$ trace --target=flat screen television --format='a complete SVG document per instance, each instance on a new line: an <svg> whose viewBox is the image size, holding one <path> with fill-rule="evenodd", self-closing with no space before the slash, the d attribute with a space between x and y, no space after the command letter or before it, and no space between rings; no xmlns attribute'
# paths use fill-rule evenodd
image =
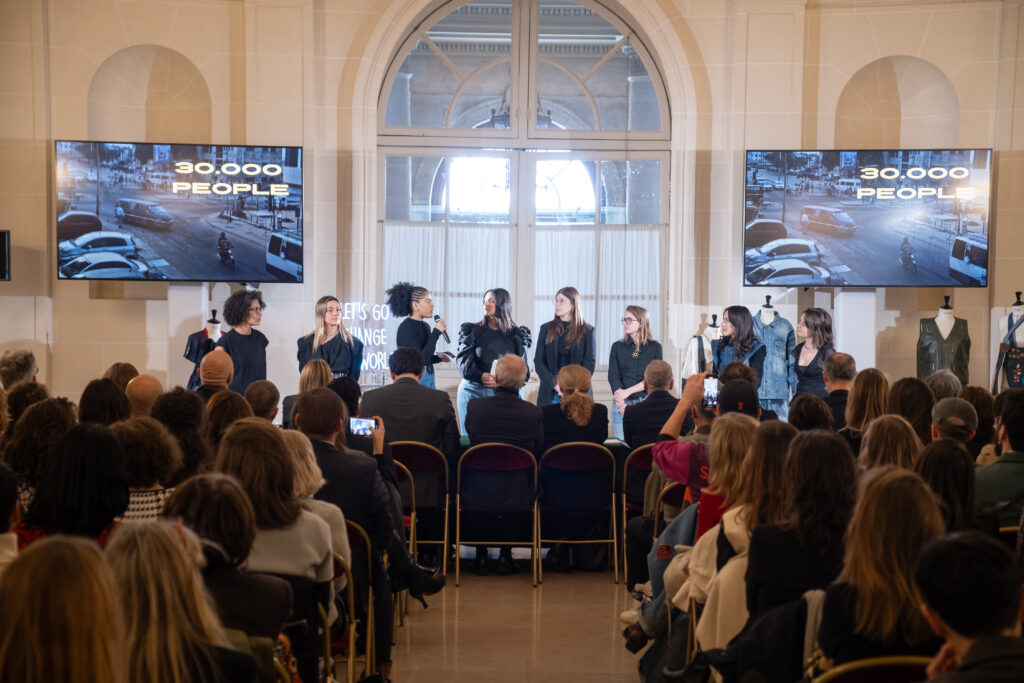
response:
<svg viewBox="0 0 1024 683"><path fill-rule="evenodd" d="M896 149L886 150L747 150L744 180L744 285L799 287L986 287L988 283L992 149Z"/></svg>
<svg viewBox="0 0 1024 683"><path fill-rule="evenodd" d="M57 268L58 279L283 282L303 282L303 198L302 147L172 144L57 140L55 144L57 204L56 208Z"/></svg>
<svg viewBox="0 0 1024 683"><path fill-rule="evenodd" d="M10 230L0 230L0 281L8 281L11 279L10 272Z"/></svg>

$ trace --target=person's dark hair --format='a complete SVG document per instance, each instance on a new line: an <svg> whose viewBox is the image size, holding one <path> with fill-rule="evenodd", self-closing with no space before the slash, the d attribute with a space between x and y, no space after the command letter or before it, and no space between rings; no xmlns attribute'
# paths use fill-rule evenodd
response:
<svg viewBox="0 0 1024 683"><path fill-rule="evenodd" d="M358 383L350 377L342 377L334 380L327 387L341 398L348 416L356 416L359 412L359 407L361 395L361 389Z"/></svg>
<svg viewBox="0 0 1024 683"><path fill-rule="evenodd" d="M417 375L423 372L424 368L424 363L422 355L417 348L406 347L400 347L389 356L389 370L396 375L409 374Z"/></svg>
<svg viewBox="0 0 1024 683"><path fill-rule="evenodd" d="M813 430L798 434L790 444L785 476L789 484L788 510L786 528L795 529L803 545L823 557L840 553L843 547L844 535L851 516L856 495L858 475L853 454L846 440L832 431Z"/></svg>
<svg viewBox="0 0 1024 683"><path fill-rule="evenodd" d="M40 401L29 406L14 425L14 429L9 439L4 442L3 460L16 474L21 480L31 486L36 486L53 449L58 442L77 422L75 405L65 398L53 398Z"/></svg>
<svg viewBox="0 0 1024 683"><path fill-rule="evenodd" d="M328 388L319 388L300 394L296 399L293 419L301 432L307 435L322 436L331 435L338 427L339 422L347 419L348 413L344 403L337 393Z"/></svg>
<svg viewBox="0 0 1024 683"><path fill-rule="evenodd" d="M828 376L830 381L853 381L857 373L856 364L854 358L849 354L841 352L835 352L825 359L823 366L823 373Z"/></svg>
<svg viewBox="0 0 1024 683"><path fill-rule="evenodd" d="M295 467L294 461L278 429L264 420L252 417L243 419L232 425L223 436L214 466L214 471L235 476L254 504L255 523L258 529L278 529L287 527L294 523L303 509L294 488Z"/></svg>
<svg viewBox="0 0 1024 683"><path fill-rule="evenodd" d="M758 342L753 327L753 320L749 310L743 306L736 305L727 307L724 313L728 315L729 323L736 329L731 338L731 345L735 348L737 357L741 359Z"/></svg>
<svg viewBox="0 0 1024 683"><path fill-rule="evenodd" d="M243 323L248 318L249 310L253 302L259 302L262 309L266 307L262 294L259 290L239 290L230 295L225 301L223 307L223 313L224 319L230 327L234 327Z"/></svg>
<svg viewBox="0 0 1024 683"><path fill-rule="evenodd" d="M934 394L925 383L918 379L910 377L905 377L895 382L891 387L888 398L887 412L900 415L906 419L912 426L919 439L926 445L931 442L931 411L935 402Z"/></svg>
<svg viewBox="0 0 1024 683"><path fill-rule="evenodd" d="M22 382L31 382L38 371L38 367L33 351L26 349L16 349L5 352L0 359L0 381L5 389L9 390L16 384Z"/></svg>
<svg viewBox="0 0 1024 683"><path fill-rule="evenodd" d="M102 376L103 379L108 379L112 381L124 392L129 382L140 374L136 367L130 363L124 362L115 362L106 370Z"/></svg>
<svg viewBox="0 0 1024 683"><path fill-rule="evenodd" d="M117 517L121 516L128 506L129 498L124 452L116 437L108 427L95 423L84 423L71 428L58 442L51 452L47 465L42 472L35 496L24 520L26 524L40 527L46 535L60 533L96 538Z"/></svg>
<svg viewBox="0 0 1024 683"><path fill-rule="evenodd" d="M257 380L249 385L245 391L244 398L250 405L255 416L270 420L272 415L280 400L280 394L276 386L270 380Z"/></svg>
<svg viewBox="0 0 1024 683"><path fill-rule="evenodd" d="M202 540L216 544L223 553L228 566L233 568L241 566L249 555L256 533L254 508L245 491L234 476L217 473L207 473L187 479L175 489L164 502L163 516L182 519Z"/></svg>
<svg viewBox="0 0 1024 683"><path fill-rule="evenodd" d="M787 417L788 422L800 431L819 429L832 430L834 425L834 414L828 404L820 397L810 394L800 394L794 398L790 405Z"/></svg>
<svg viewBox="0 0 1024 683"><path fill-rule="evenodd" d="M719 373L719 387L733 380L744 380L752 384L755 388L759 387L760 379L755 370L741 361L733 361L725 366Z"/></svg>
<svg viewBox="0 0 1024 683"><path fill-rule="evenodd" d="M1024 451L1024 392L1012 394L1006 397L1000 416L1000 425L1006 432L1010 447L1014 451Z"/></svg>
<svg viewBox="0 0 1024 683"><path fill-rule="evenodd" d="M547 344L559 339L564 335L564 345L566 349L579 342L585 334L586 326L581 310L582 298L577 289L573 287L562 287L556 294L556 298L560 295L568 299L573 306L568 323L563 322L557 315L549 322L549 330L543 343Z"/></svg>
<svg viewBox="0 0 1024 683"><path fill-rule="evenodd" d="M746 523L750 532L759 524L777 524L783 521L786 507L786 480L784 476L785 464L790 443L799 432L791 425L777 419L759 424L742 464L740 489L736 501L737 506L747 506Z"/></svg>
<svg viewBox="0 0 1024 683"><path fill-rule="evenodd" d="M812 344L818 349L828 349L833 348L834 343L832 318L826 309L818 308L807 308L802 313L805 325L811 334Z"/></svg>
<svg viewBox="0 0 1024 683"><path fill-rule="evenodd" d="M150 416L161 422L176 439L182 454L182 468L172 476L171 485L184 480L198 472L200 464L212 460L207 448L200 434L205 405L199 396L179 386L157 397Z"/></svg>
<svg viewBox="0 0 1024 683"><path fill-rule="evenodd" d="M226 430L238 420L254 415L249 403L238 393L231 391L218 391L207 402L200 431L210 454L216 454L221 439Z"/></svg>
<svg viewBox="0 0 1024 683"><path fill-rule="evenodd" d="M81 396L79 404L79 418L81 422L93 422L107 426L117 421L127 419L130 414L130 403L124 392L115 381L107 378L91 380L86 386Z"/></svg>
<svg viewBox="0 0 1024 683"><path fill-rule="evenodd" d="M406 317L412 314L412 301L419 301L429 292L426 288L414 285L409 282L399 282L386 291L386 303L389 307L392 314L397 317Z"/></svg>
<svg viewBox="0 0 1024 683"><path fill-rule="evenodd" d="M517 326L512 317L512 300L508 291L502 288L495 288L488 291L485 295L489 293L493 295L495 299L495 313L493 319L498 323L498 330L506 340L510 340L517 331ZM482 326L488 326L489 322L486 316L478 323Z"/></svg>
<svg viewBox="0 0 1024 683"><path fill-rule="evenodd" d="M9 439L16 423L22 414L32 405L49 397L48 391L45 386L35 382L20 382L9 388L7 392L7 406L9 417L9 421L3 436L3 442Z"/></svg>
<svg viewBox="0 0 1024 683"><path fill-rule="evenodd" d="M111 428L125 452L127 481L130 488L144 489L157 484L167 487L173 475L182 468L182 455L176 440L160 422L150 417L136 417L114 423Z"/></svg>
<svg viewBox="0 0 1024 683"><path fill-rule="evenodd" d="M949 439L940 439L931 443L922 450L914 464L914 471L921 476L942 501L942 511L947 531L964 530L977 528L977 510L975 504L975 481L974 462L963 443Z"/></svg>
<svg viewBox="0 0 1024 683"><path fill-rule="evenodd" d="M964 387L959 396L972 404L977 415L978 423L973 441L979 443L988 443L992 441L994 434L995 410L995 397L985 388L973 385L969 385Z"/></svg>
<svg viewBox="0 0 1024 683"><path fill-rule="evenodd" d="M16 475L7 465L0 463L0 533L8 533L10 530L10 522L18 500L18 483Z"/></svg>
<svg viewBox="0 0 1024 683"><path fill-rule="evenodd" d="M918 560L915 581L924 603L939 615L946 624L957 633L968 638L995 636L1015 625L1019 618L1021 594L1021 579L1009 549L999 542L979 532L970 531L955 533L936 539L925 545Z"/></svg>

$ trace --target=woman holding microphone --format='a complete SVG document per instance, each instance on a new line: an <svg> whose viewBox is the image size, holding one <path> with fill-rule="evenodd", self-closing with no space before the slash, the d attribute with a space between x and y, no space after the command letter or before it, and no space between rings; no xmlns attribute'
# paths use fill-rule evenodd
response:
<svg viewBox="0 0 1024 683"><path fill-rule="evenodd" d="M595 368L595 354L594 327L584 322L580 306L581 298L579 293L574 287L565 287L557 291L555 299L555 319L541 325L538 336L539 342L534 358L535 366L540 382L537 404L539 408L559 401L557 378L560 369L569 365L580 365L592 374Z"/></svg>
<svg viewBox="0 0 1024 683"><path fill-rule="evenodd" d="M439 338L447 330L443 319L438 319L432 329L425 319L432 319L434 310L431 292L425 288L401 281L386 291L388 305L393 315L397 317L407 316L399 325L396 335L397 346L418 349L423 357L424 371L419 383L435 389L434 364L451 360L450 353L435 354L435 348Z"/></svg>

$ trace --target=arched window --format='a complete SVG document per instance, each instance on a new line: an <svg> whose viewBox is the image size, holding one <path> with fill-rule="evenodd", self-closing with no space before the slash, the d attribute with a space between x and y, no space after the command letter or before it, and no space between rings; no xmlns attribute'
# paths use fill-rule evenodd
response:
<svg viewBox="0 0 1024 683"><path fill-rule="evenodd" d="M584 0L476 0L446 4L413 29L391 64L382 91L378 113L380 134L383 285L409 279L432 289L436 307L452 327L482 318L482 296L489 288L504 287L514 295L516 320L534 329L553 317L553 298L559 287L574 286L582 293L585 318L597 327L599 365L605 364L611 342L622 336L619 320L627 304L647 306L658 336L665 296L663 259L668 209L669 106L658 68L636 33L610 5Z"/></svg>

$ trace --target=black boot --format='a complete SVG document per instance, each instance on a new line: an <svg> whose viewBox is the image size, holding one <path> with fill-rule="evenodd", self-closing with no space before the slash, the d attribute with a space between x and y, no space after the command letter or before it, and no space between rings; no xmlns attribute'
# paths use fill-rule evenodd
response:
<svg viewBox="0 0 1024 683"><path fill-rule="evenodd" d="M432 595L438 592L445 586L446 578L439 573L432 573L423 567L414 564L410 569L406 576L407 584L409 595L420 602L425 609L428 606L423 596Z"/></svg>
<svg viewBox="0 0 1024 683"><path fill-rule="evenodd" d="M476 547L476 556L471 565L471 571L478 576L484 576L488 574L490 569L487 553L487 548L483 547Z"/></svg>
<svg viewBox="0 0 1024 683"><path fill-rule="evenodd" d="M508 575L516 573L517 567L511 553L511 548L505 547L500 550L500 553L496 573L503 575Z"/></svg>

